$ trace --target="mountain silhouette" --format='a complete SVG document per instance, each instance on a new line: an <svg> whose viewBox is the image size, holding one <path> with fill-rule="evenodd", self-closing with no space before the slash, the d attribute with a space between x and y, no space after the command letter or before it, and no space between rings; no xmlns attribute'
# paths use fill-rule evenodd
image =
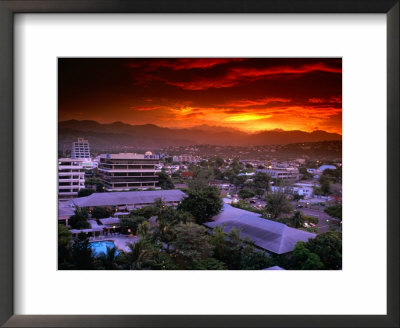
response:
<svg viewBox="0 0 400 328"><path fill-rule="evenodd" d="M69 147L70 143L80 137L88 139L92 150L135 148L144 149L158 149L168 146L183 146L207 144L221 146L255 146L277 144L288 144L293 143L341 140L342 136L338 134L319 130L311 132L306 132L297 130L289 131L284 131L279 129L254 133L247 133L233 128L203 125L190 128L180 129L176 129L161 127L153 124L137 125L132 125L121 122L116 122L108 124L102 124L95 121L87 120L79 121L77 120L59 121L58 129L59 147L65 146Z"/></svg>

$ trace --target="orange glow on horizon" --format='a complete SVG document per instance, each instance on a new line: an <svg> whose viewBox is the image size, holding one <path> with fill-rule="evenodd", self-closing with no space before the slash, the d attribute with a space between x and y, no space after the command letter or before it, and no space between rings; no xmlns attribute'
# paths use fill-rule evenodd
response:
<svg viewBox="0 0 400 328"><path fill-rule="evenodd" d="M154 124L161 127L176 128L188 128L203 125L232 128L250 133L268 130L299 130L309 132L321 130L342 135L342 62L340 58L177 58L162 59L140 58L110 59L72 59L62 59L60 66L59 105L59 120L94 120L104 124L119 121L134 125Z"/></svg>

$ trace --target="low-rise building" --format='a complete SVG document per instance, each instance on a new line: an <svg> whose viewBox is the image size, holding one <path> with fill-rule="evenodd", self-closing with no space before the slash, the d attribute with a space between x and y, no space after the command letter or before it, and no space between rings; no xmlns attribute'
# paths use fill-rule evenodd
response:
<svg viewBox="0 0 400 328"><path fill-rule="evenodd" d="M274 179L287 181L292 182L298 181L300 177L299 171L298 168L292 167L284 168L270 167L272 168L262 169L257 169L256 172L261 172L266 173Z"/></svg>
<svg viewBox="0 0 400 328"><path fill-rule="evenodd" d="M158 199L160 199L168 205L177 206L182 199L187 195L180 190L173 189L175 190L165 190L143 191L114 192L94 193L85 197L75 198L71 200L74 206L85 208L104 207L112 207L118 210L130 210L144 206L153 204Z"/></svg>
<svg viewBox="0 0 400 328"><path fill-rule="evenodd" d="M173 162L177 162L182 163L180 162L197 163L199 160L200 159L196 156L190 155L175 155L177 156L173 156Z"/></svg>
<svg viewBox="0 0 400 328"><path fill-rule="evenodd" d="M333 165L323 165L318 168L320 172L322 172L326 170L326 169L335 170L337 167Z"/></svg>
<svg viewBox="0 0 400 328"><path fill-rule="evenodd" d="M316 237L316 235L302 230L291 228L282 223L277 222L261 218L259 214L239 209L225 203L224 206L223 211L212 219L213 221L205 223L206 227L213 228L219 226L223 227L225 233L229 233L234 228L241 230L241 236L246 237L253 241L255 246L270 252L277 254L283 254L292 252L297 242L302 241L306 242L310 239Z"/></svg>

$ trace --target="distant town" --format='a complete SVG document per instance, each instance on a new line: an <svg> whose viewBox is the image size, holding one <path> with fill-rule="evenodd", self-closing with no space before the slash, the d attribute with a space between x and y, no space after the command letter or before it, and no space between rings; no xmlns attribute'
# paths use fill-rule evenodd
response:
<svg viewBox="0 0 400 328"><path fill-rule="evenodd" d="M60 57L58 64L58 270L342 270L342 58L92 58Z"/></svg>
<svg viewBox="0 0 400 328"><path fill-rule="evenodd" d="M66 151L59 151L58 176L59 269L128 269L250 270L339 270L341 266L342 180L341 141L335 141L249 147L238 147L202 145L165 147L156 151L108 153L92 152L89 141L79 136ZM316 150L328 149L332 156L315 159Z"/></svg>

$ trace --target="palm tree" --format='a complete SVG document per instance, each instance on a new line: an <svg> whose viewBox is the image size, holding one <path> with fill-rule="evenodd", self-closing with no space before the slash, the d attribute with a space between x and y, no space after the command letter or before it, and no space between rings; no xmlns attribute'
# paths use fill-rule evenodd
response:
<svg viewBox="0 0 400 328"><path fill-rule="evenodd" d="M102 253L99 257L99 258L106 270L116 270L120 268L116 262L117 253L117 249L115 246L111 248L109 247L107 247L106 253Z"/></svg>
<svg viewBox="0 0 400 328"><path fill-rule="evenodd" d="M130 250L130 252L126 253L126 256L131 270L132 269L142 269L144 264L150 261L151 261L152 255L151 249L149 249L149 247L148 242L144 239L140 239L139 241L133 244L128 244L128 246Z"/></svg>
<svg viewBox="0 0 400 328"><path fill-rule="evenodd" d="M299 228L302 227L305 221L300 211L296 211L293 216L292 219L292 223L295 228Z"/></svg>

